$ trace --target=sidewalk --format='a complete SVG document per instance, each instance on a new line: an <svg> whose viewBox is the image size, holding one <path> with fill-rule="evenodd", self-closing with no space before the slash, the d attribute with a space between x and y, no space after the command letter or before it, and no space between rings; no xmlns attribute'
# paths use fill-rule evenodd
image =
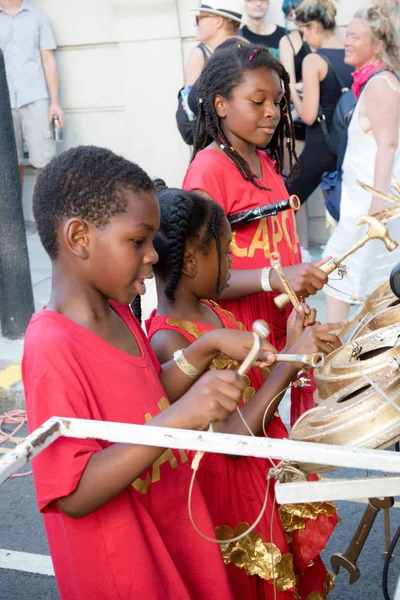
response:
<svg viewBox="0 0 400 600"><path fill-rule="evenodd" d="M22 357L23 347L23 340L9 340L0 336L0 414L11 410L24 408L24 396L21 378L21 373L20 362ZM27 225L26 233L31 270L31 275L34 293L35 306L35 310L40 310L49 297L51 276L51 265L50 261L42 247L37 233L33 225Z"/></svg>
<svg viewBox="0 0 400 600"><path fill-rule="evenodd" d="M24 395L21 377L21 362L23 350L23 339L10 341L0 336L0 415L11 410L24 409ZM40 311L49 300L51 288L51 262L42 246L34 225L28 224L26 232L35 305L35 311ZM149 280L147 284L147 293L142 299L142 308L143 320L147 318L155 306L157 300L154 280ZM320 321L324 322L326 314L324 293L320 293L309 300L310 305L317 309ZM315 245L311 247L312 260L318 260L321 255L321 249L319 245Z"/></svg>

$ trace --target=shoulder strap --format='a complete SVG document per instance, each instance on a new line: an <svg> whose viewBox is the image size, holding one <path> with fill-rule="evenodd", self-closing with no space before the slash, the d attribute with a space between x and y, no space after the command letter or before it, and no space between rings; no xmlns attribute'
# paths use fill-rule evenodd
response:
<svg viewBox="0 0 400 600"><path fill-rule="evenodd" d="M364 83L362 86L362 90L363 89L370 79L383 72L389 72L396 76L396 77L399 81L399 77L396 72L395 72L391 69L388 67L381 67L381 68L373 72L369 77Z"/></svg>
<svg viewBox="0 0 400 600"><path fill-rule="evenodd" d="M290 37L290 34L289 33L284 36L287 38L287 39L292 49L293 53L293 55L296 55L294 46Z"/></svg>
<svg viewBox="0 0 400 600"><path fill-rule="evenodd" d="M322 54L319 52L317 52L319 56L321 56L332 70L337 80L342 91L347 91L349 88L345 85L343 81L330 58L324 54Z"/></svg>
<svg viewBox="0 0 400 600"><path fill-rule="evenodd" d="M207 46L203 43L201 43L197 46L201 51L205 60L206 62L211 55L211 52Z"/></svg>

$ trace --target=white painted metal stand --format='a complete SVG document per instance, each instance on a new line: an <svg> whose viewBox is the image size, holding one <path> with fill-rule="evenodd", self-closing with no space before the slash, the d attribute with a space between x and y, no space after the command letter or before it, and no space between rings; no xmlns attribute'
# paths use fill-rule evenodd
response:
<svg viewBox="0 0 400 600"><path fill-rule="evenodd" d="M0 459L0 484L17 471L31 459L61 436L79 438L93 438L114 442L133 443L142 445L220 453L241 456L250 456L295 462L301 462L351 468L376 470L387 473L400 473L400 453L293 441L289 440L223 434L109 422L53 417L30 435L23 442ZM276 484L276 499L280 504L330 500L351 500L370 497L400 495L400 476L382 477L346 480L327 479L323 481Z"/></svg>

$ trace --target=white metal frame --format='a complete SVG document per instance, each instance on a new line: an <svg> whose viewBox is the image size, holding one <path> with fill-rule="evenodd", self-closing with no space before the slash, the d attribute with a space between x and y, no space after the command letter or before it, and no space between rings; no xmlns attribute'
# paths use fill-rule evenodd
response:
<svg viewBox="0 0 400 600"><path fill-rule="evenodd" d="M61 436L77 438L87 438L160 447L220 453L231 455L256 457L350 468L375 470L387 473L400 474L400 454L392 452L294 441L278 439L234 435L119 423L67 418L53 417L32 433L21 443L0 459L0 485L26 463ZM400 476L380 477L345 480L326 479L322 481L276 484L276 496L278 503L282 504L329 500L352 500L371 497L400 495Z"/></svg>

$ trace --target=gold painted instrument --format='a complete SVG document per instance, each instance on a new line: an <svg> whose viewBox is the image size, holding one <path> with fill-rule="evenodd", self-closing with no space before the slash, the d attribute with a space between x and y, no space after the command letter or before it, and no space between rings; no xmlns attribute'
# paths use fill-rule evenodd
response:
<svg viewBox="0 0 400 600"><path fill-rule="evenodd" d="M298 305L299 307L300 302L290 283L289 282L284 273L284 271L280 263L280 255L276 252L272 252L270 256L270 263L272 268L274 268L285 291L284 295L288 300L286 304L290 302L295 309Z"/></svg>
<svg viewBox="0 0 400 600"><path fill-rule="evenodd" d="M377 310L399 305L400 304L400 300L391 290L389 282L383 284L368 296L362 308L348 324L337 333L339 338L343 339L344 335L355 326L358 326L367 315ZM354 338L354 334L350 337Z"/></svg>
<svg viewBox="0 0 400 600"><path fill-rule="evenodd" d="M372 375L380 371L387 361L392 358L400 360L400 347L399 343L400 331L400 322L395 324L375 330L352 341L335 350L326 357L324 365L320 368L315 370L314 376L320 399L324 400L347 385L360 379L360 370L368 375Z"/></svg>
<svg viewBox="0 0 400 600"><path fill-rule="evenodd" d="M382 396L378 391L362 378L358 378L330 395L314 409L311 410L295 424L290 435L291 440L361 447L375 449L384 449L400 439L400 412L386 400ZM384 365L370 377L371 381L400 407L400 373L399 364L395 358ZM335 469L323 465L305 464L301 463L300 468L310 473L320 473ZM398 358L400 362L400 348Z"/></svg>
<svg viewBox="0 0 400 600"><path fill-rule="evenodd" d="M386 307L381 307L369 313L363 318L360 320L356 328L347 341L352 341L361 336L380 328L388 326L400 322L400 299L394 306Z"/></svg>
<svg viewBox="0 0 400 600"><path fill-rule="evenodd" d="M325 360L325 354L321 352L319 352L312 354L281 354L279 353L275 355L276 362L302 363L303 365L315 368L324 366Z"/></svg>

